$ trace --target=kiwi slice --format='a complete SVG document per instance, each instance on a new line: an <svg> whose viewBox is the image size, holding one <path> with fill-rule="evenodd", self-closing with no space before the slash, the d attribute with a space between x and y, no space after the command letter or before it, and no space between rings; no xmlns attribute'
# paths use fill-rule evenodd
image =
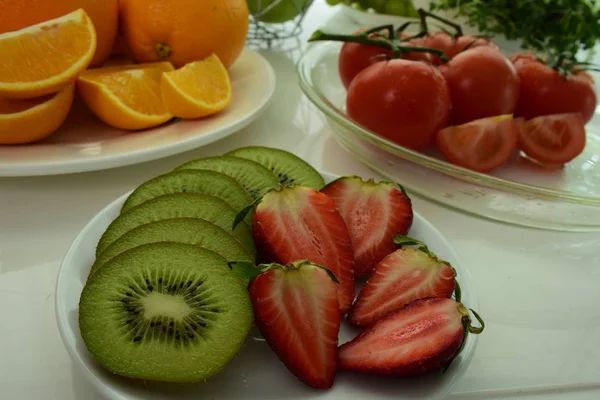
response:
<svg viewBox="0 0 600 400"><path fill-rule="evenodd" d="M176 168L176 170L187 169L211 170L220 172L233 178L242 184L252 198L255 199L262 196L269 190L278 186L280 181L265 167L253 161L235 157L220 156L210 157L202 158L190 161Z"/></svg>
<svg viewBox="0 0 600 400"><path fill-rule="evenodd" d="M320 191L325 185L324 180L320 173L309 164L297 156L287 151L275 148L256 146L249 146L236 149L226 154L226 156L233 156L254 161L264 166L277 176L281 184L286 185L293 185L295 184L310 187Z"/></svg>
<svg viewBox="0 0 600 400"><path fill-rule="evenodd" d="M223 200L213 196L194 193L177 193L160 196L141 204L118 216L108 227L100 239L96 249L97 257L112 243L129 231L141 225L161 220L180 217L201 218L211 222L223 229L241 243L246 250L254 257L256 253L251 232L245 222L238 224L236 229L232 231L233 222L237 212Z"/></svg>
<svg viewBox="0 0 600 400"><path fill-rule="evenodd" d="M174 218L149 223L137 227L129 231L109 245L97 258L90 271L90 277L109 260L127 250L145 244L159 242L174 242L198 245L221 255L229 261L237 261L241 260L254 262L253 258L240 243L224 230L216 225L206 220L197 218Z"/></svg>
<svg viewBox="0 0 600 400"><path fill-rule="evenodd" d="M147 181L134 190L124 203L121 212L125 212L138 205L164 194L190 192L211 195L222 199L231 206L234 210L239 211L251 203L252 200L244 188L234 179L224 174L218 172L207 170L180 170L164 174Z"/></svg>
<svg viewBox="0 0 600 400"><path fill-rule="evenodd" d="M223 369L243 346L253 321L253 312L248 292L240 279L230 270L227 260L212 251L188 244L162 242L139 246L122 253L106 263L84 286L79 303L79 326L84 343L94 359L106 369L120 375L145 380L182 383L206 380Z"/></svg>

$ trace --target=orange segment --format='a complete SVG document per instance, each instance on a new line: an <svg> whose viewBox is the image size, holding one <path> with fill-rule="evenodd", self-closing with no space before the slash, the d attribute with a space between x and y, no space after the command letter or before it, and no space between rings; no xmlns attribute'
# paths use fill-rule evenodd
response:
<svg viewBox="0 0 600 400"><path fill-rule="evenodd" d="M183 118L198 118L213 114L222 110L230 104L232 99L232 91L230 79L226 69L217 56L213 54L202 61L192 62L177 70L164 73L162 78L161 87L163 101L169 112L175 116Z"/></svg>
<svg viewBox="0 0 600 400"><path fill-rule="evenodd" d="M168 62L154 63L108 67L88 70L81 74L77 82L78 89L82 98L95 115L106 123L117 128L129 130L138 130L160 125L173 117L167 110L161 99L160 87L161 77L164 72L172 71L174 67Z"/></svg>
<svg viewBox="0 0 600 400"><path fill-rule="evenodd" d="M83 10L80 9L69 14L17 31L0 34L0 97L11 98L29 98L41 96L57 92L75 80L78 74L88 66L92 59L96 48L96 34L91 20Z"/></svg>
<svg viewBox="0 0 600 400"><path fill-rule="evenodd" d="M4 145L9 144L21 144L34 142L43 139L58 129L62 124L66 118L73 102L74 92L74 84L71 84L56 94L32 99L6 99L0 98L0 144Z"/></svg>

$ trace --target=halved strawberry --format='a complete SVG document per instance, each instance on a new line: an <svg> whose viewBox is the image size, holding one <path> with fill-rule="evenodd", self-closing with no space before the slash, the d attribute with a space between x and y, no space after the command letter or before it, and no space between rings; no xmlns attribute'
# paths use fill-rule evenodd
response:
<svg viewBox="0 0 600 400"><path fill-rule="evenodd" d="M388 315L369 328L360 333L357 337L341 346L339 350L339 365L343 369L377 375L398 376L411 376L420 375L447 367L460 351L468 333L480 334L485 327L480 317L473 311L474 315L481 324L480 328L472 327L468 309L463 304L447 298L428 298L418 300Z"/></svg>
<svg viewBox="0 0 600 400"><path fill-rule="evenodd" d="M257 325L266 341L279 358L294 375L307 384L316 388L328 388L333 385L337 366L337 346L341 320L338 303L335 277L322 267L304 260L285 265L272 264L253 267L251 263L236 263L233 269L241 275L247 277L257 276L250 285L250 293ZM246 273L253 268L256 273ZM245 271L239 272L240 264Z"/></svg>
<svg viewBox="0 0 600 400"><path fill-rule="evenodd" d="M395 242L404 246L416 244L420 246L419 248L408 247L399 249L385 257L375 268L372 275L359 294L349 313L349 321L356 326L369 326L389 313L403 307L415 300L430 297L451 297L456 285L455 270L445 261L438 259L423 243L407 237L397 236Z"/></svg>
<svg viewBox="0 0 600 400"><path fill-rule="evenodd" d="M379 261L397 248L392 241L395 234L404 235L409 231L413 221L413 211L410 198L406 194L400 185L390 182L375 182L371 180L366 181L356 176L338 178L320 190L333 200L348 228L354 251L355 262L354 271L356 277L368 276Z"/></svg>
<svg viewBox="0 0 600 400"><path fill-rule="evenodd" d="M266 259L276 263L285 264L300 260L308 260L330 269L340 282L338 286L338 296L341 312L346 313L355 297L355 290L353 270L353 252L347 228L341 216L336 210L333 201L326 195L312 188L301 186L292 186L270 191L259 201L256 207L253 222L253 232L257 248Z"/></svg>

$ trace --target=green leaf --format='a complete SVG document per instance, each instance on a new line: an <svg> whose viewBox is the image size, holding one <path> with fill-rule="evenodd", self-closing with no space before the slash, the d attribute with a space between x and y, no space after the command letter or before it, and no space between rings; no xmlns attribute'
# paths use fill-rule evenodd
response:
<svg viewBox="0 0 600 400"><path fill-rule="evenodd" d="M236 217L234 219L232 226L232 230L236 230L235 229L239 223L243 221L247 215L262 199L263 198L257 198L257 199L237 213Z"/></svg>
<svg viewBox="0 0 600 400"><path fill-rule="evenodd" d="M233 273L238 276L242 278L247 278L251 279L256 277L267 271L262 270L249 261L235 261L229 263Z"/></svg>
<svg viewBox="0 0 600 400"><path fill-rule="evenodd" d="M425 243L410 237L401 235L395 235L393 240L396 245L401 246L421 246L426 247Z"/></svg>

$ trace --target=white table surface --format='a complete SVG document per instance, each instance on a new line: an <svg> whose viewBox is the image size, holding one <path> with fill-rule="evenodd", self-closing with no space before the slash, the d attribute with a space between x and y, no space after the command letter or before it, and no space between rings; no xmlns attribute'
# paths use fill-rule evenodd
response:
<svg viewBox="0 0 600 400"><path fill-rule="evenodd" d="M54 316L54 287L61 260L73 239L89 220L110 201L144 181L193 158L219 154L242 145L263 144L293 151L317 167L338 174L357 174L367 177L378 176L350 158L330 136L324 117L303 97L296 83L294 60L298 52L264 51L277 73L276 97L265 115L242 131L215 144L180 155L134 166L97 172L38 178L0 178L0 379L0 399L21 399L100 400L99 396L74 367L59 336ZM498 224L458 213L413 196L414 208L435 225L453 244L472 275L479 297L479 310L487 324L472 364L450 399L600 399L600 233L574 234L533 230ZM309 12L304 26L303 39L324 22L330 26L344 23L343 18L321 0Z"/></svg>

